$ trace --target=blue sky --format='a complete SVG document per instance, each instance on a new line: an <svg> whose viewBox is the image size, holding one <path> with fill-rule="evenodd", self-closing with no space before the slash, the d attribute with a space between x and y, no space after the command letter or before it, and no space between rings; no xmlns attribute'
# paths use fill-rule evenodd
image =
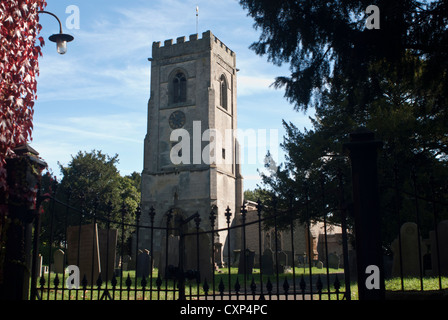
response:
<svg viewBox="0 0 448 320"><path fill-rule="evenodd" d="M236 0L186 0L130 0L126 1L110 0L48 0L47 10L57 15L62 22L64 31L75 36L74 42L68 44L68 53L60 56L56 51L55 44L48 40L48 36L58 32L57 20L48 15L41 15L40 20L43 27L41 34L46 42L40 62L40 75L38 79L38 98L35 105L33 140L30 145L37 150L55 175L60 176L58 162L66 166L79 151L99 150L111 156L118 154L119 160L118 169L123 176L136 171L141 173L143 166L143 145L147 124L147 106L150 90L150 62L152 42L186 36L196 33L196 6L199 7L198 34L210 30L236 53L238 72L238 127L244 130L277 129L280 143L284 134L282 119L293 122L300 128L310 127L308 115L295 111L284 97L284 90L270 87L276 76L289 75L287 66L275 66L249 49L250 44L257 40L260 32L253 28L253 21ZM243 164L244 189L253 189L260 180L256 168L262 169L263 164L261 160L254 164ZM73 16L65 10L71 5L78 6L80 15L79 29L73 28L65 21ZM283 154L278 145L271 152L278 152L278 162L283 162ZM245 148L245 155L252 151Z"/></svg>

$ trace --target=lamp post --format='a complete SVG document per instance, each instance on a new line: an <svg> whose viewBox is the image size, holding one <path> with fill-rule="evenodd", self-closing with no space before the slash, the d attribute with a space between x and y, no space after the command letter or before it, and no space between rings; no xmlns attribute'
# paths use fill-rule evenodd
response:
<svg viewBox="0 0 448 320"><path fill-rule="evenodd" d="M54 34L49 37L49 40L56 43L57 47L57 52L60 54L65 54L67 51L67 42L70 42L74 40L74 37L68 34L64 34L62 29L62 25L60 19L54 14L50 12L46 11L38 11L38 13L43 13L48 14L56 18L59 24L59 26L60 30L58 34Z"/></svg>
<svg viewBox="0 0 448 320"><path fill-rule="evenodd" d="M3 261L2 272L0 284L0 300L27 300L29 297L30 277L32 288L36 288L37 274L38 243L39 235L39 225L40 221L39 212L40 197L35 191L39 192L39 186L42 171L47 165L38 156L38 152L26 144L18 146L14 149L15 157L6 158L7 182L9 189L7 205L8 209L8 227L1 230L2 236L5 240ZM60 32L49 37L50 41L56 42L58 54L65 54L67 50L67 42L73 41L74 37L63 33L61 23L58 17L51 12L43 11L37 13L46 13L56 18L60 27ZM32 300L36 298L36 291L30 293ZM33 223L35 229L33 242Z"/></svg>

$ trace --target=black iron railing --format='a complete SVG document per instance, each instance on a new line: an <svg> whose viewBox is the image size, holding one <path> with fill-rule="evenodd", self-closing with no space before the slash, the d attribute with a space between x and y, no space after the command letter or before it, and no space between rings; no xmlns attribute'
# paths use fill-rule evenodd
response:
<svg viewBox="0 0 448 320"><path fill-rule="evenodd" d="M265 206L259 201L250 208L245 203L236 216L228 207L225 211L226 227L217 228L215 222L217 217L214 209L208 216L210 230L202 230L203 218L197 213L181 221L173 228L171 223L172 211L165 213L166 225L156 227L153 222L158 214L152 207L148 212L135 211L135 223L125 223L126 209L123 205L121 222L110 219L110 214L99 216L92 211L75 208L47 195L46 224L43 228L47 234L44 241L38 239L40 233L35 231L34 256L38 253L46 257L48 269L43 272L38 259L34 260L31 290L31 299L53 300L99 300L103 299L126 300L183 300L187 299L222 300L230 299L277 300L351 299L347 230L344 212L341 216L344 220L342 230L343 269L331 270L328 263L328 247L323 247L324 253L321 259L321 269L316 269L312 251L313 246L310 228L311 221L299 222L299 216L292 211L309 209L310 201L306 196L300 208L291 201L288 208L278 208L275 199ZM57 273L53 255L58 248L67 253L70 243L67 228L82 228L86 226L97 226L92 228L118 231L119 235L112 239L106 231L106 247L117 239L114 254L123 258L126 247L125 231L133 230L131 250L136 264L127 270L124 263L109 268L110 258L106 256L106 265L102 265L100 273L94 274L96 248L89 249L92 256L90 274L80 274L79 285L68 289L67 279L71 276L65 271L70 262L64 258L62 270ZM138 247L142 233L149 234L149 265L153 267L157 259L154 253L154 241L165 241L164 252L159 259L166 259L163 272L155 268L143 275L137 273L139 262ZM238 237L241 264L232 266L233 257L230 246L226 246L227 260L217 269L215 258L215 236L220 233ZM273 253L272 257L273 267L269 274L264 274L262 241L267 229L271 230ZM299 263L295 246L298 224L307 233L305 258ZM168 265L168 259L171 249L167 238L174 233L178 236L178 265ZM196 261L196 266L190 261L189 268L185 266L186 242L196 247L193 254ZM250 237L257 246L252 254L257 256L256 265L246 254L250 248L247 243ZM281 249L288 251L293 258L286 267L280 260ZM323 224L323 239L327 239L328 224L327 219L328 212L323 212L320 219ZM288 230L290 243L281 245L277 235ZM78 252L76 264L80 262L81 236L78 232ZM204 271L204 259L210 262L211 272ZM204 247L202 241L209 241L208 252L199 250ZM141 217L144 213L150 217L142 224ZM279 221L288 222L288 227L280 227ZM67 221L79 221L74 225L69 226ZM194 227L186 230L183 226L188 224ZM202 274L212 274L208 279ZM332 215L341 213L333 211ZM97 245L91 241L92 247ZM326 196L323 189L322 197ZM160 234L166 235L161 239Z"/></svg>

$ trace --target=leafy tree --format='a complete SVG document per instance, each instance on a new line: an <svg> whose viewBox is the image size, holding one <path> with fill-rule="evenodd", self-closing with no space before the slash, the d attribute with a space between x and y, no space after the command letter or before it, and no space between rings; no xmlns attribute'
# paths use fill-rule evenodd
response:
<svg viewBox="0 0 448 320"><path fill-rule="evenodd" d="M112 157L103 154L99 151L94 150L90 153L84 152L79 152L71 161L67 167L59 166L63 176L61 183L63 191L72 195L83 196L83 199L72 199L75 203L77 207L83 206L92 210L96 207L103 213L106 204L112 201L114 207L118 205L117 203L120 198L120 190L117 186L120 181L120 176L116 166L118 162L118 154Z"/></svg>
<svg viewBox="0 0 448 320"><path fill-rule="evenodd" d="M133 186L137 189L138 192L141 192L141 174L137 172L133 172L133 173L127 176L132 182Z"/></svg>
<svg viewBox="0 0 448 320"><path fill-rule="evenodd" d="M110 221L109 227L119 229L121 239L122 222L129 224L135 224L135 214L140 201L140 193L135 186L135 182L129 177L121 177L117 169L118 155L111 157L93 149L93 152L79 152L66 167L59 165L64 178L58 183L48 174L42 179L44 183L43 192L53 192L59 201L69 204L74 210L68 208L58 202L49 201L46 205L46 213L43 217L42 228L43 232L42 239L47 242L53 237L53 245L57 246L63 243L65 239L65 226L91 223L95 218L100 228L106 228ZM125 227L125 246L134 229ZM122 218L122 208L126 208L125 214Z"/></svg>
<svg viewBox="0 0 448 320"><path fill-rule="evenodd" d="M271 193L265 189L258 187L256 189L252 190L245 190L244 193L244 200L256 202L260 201L263 205L263 203L268 203L272 197L272 193Z"/></svg>

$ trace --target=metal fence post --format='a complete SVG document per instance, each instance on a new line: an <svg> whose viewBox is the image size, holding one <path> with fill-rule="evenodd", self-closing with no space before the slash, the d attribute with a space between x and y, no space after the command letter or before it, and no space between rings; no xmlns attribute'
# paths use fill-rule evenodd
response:
<svg viewBox="0 0 448 320"><path fill-rule="evenodd" d="M344 147L348 151L351 162L352 174L355 226L355 230L359 300L371 300L384 299L385 294L383 268L383 259L381 239L381 223L379 203L377 162L377 150L382 145L381 141L375 140L373 132L365 128L360 128L350 134L350 142L345 144Z"/></svg>
<svg viewBox="0 0 448 320"><path fill-rule="evenodd" d="M37 151L26 144L19 147L14 150L16 157L7 159L7 169L9 190L8 205L8 217L9 223L7 227L4 231L6 235L5 252L3 268L3 283L0 284L0 298L6 300L29 300L29 294L32 258L31 254L32 248L32 230L38 207L36 209L37 187L41 178L40 174L46 165L46 163L39 159Z"/></svg>

